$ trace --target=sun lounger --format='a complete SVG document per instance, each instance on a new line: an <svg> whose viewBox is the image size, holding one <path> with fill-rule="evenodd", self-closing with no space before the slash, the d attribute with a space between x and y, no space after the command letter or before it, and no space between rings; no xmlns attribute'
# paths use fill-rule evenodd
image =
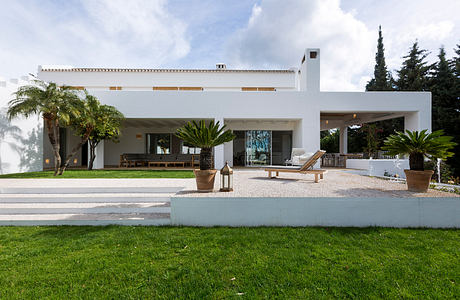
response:
<svg viewBox="0 0 460 300"><path fill-rule="evenodd" d="M313 167L316 163L326 152L322 150L319 150L311 157L301 166L269 166L265 167L265 171L268 171L268 178L274 178L279 175L280 172L285 172L305 174L315 174L315 183L319 183L319 179L323 179L323 177L327 170L317 169L313 169ZM276 176L272 176L272 172L276 174Z"/></svg>

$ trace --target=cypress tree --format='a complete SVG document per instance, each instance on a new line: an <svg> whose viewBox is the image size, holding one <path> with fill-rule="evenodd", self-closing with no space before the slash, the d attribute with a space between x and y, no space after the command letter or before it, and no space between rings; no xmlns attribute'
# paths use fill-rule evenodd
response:
<svg viewBox="0 0 460 300"><path fill-rule="evenodd" d="M374 77L367 83L366 87L366 91L387 91L392 89L390 80L391 78L391 73L387 69L385 61L384 49L382 31L379 25L379 34L377 46L377 50L375 58L376 63L374 69Z"/></svg>
<svg viewBox="0 0 460 300"><path fill-rule="evenodd" d="M396 82L396 86L397 90L404 91L426 91L428 87L427 83L428 73L430 68L425 60L429 53L423 49L419 49L417 40L411 48L408 55L404 56L404 60L401 68L398 72L397 70L398 78Z"/></svg>
<svg viewBox="0 0 460 300"><path fill-rule="evenodd" d="M370 80L366 86L366 91L389 91L394 89L394 80L390 71L388 71L385 60L383 38L381 27L379 25L379 34L377 46L377 51L375 57L374 77ZM376 138L382 140L392 134L396 131L400 131L404 129L403 122L403 118L399 118L395 119L392 119L380 121L374 123L368 124L373 127L374 125L379 134L376 134ZM369 132L367 131L362 131L365 136L368 136Z"/></svg>

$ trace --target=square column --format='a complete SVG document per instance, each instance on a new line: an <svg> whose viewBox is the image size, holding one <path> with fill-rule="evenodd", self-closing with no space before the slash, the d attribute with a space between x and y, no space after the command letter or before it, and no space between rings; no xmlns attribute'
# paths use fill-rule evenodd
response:
<svg viewBox="0 0 460 300"><path fill-rule="evenodd" d="M224 161L225 154L224 153L224 144L214 147L214 168L218 170L219 170L222 168L223 168L225 162ZM221 127L224 123L224 119L222 118L215 118L215 123L219 122Z"/></svg>
<svg viewBox="0 0 460 300"><path fill-rule="evenodd" d="M339 130L340 135L340 139L339 144L340 144L339 149L340 147L339 152L342 154L347 154L348 144L348 127L346 126L344 127L340 127L340 132Z"/></svg>

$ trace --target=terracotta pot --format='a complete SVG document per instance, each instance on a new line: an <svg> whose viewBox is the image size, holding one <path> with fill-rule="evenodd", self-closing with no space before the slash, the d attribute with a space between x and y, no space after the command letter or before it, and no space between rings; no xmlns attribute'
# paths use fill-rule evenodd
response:
<svg viewBox="0 0 460 300"><path fill-rule="evenodd" d="M421 171L411 170L405 169L404 171L406 175L406 181L408 188L409 191L418 192L427 192L430 182L432 176L434 172L435 171L429 170Z"/></svg>
<svg viewBox="0 0 460 300"><path fill-rule="evenodd" d="M197 190L201 192L209 192L213 191L215 177L217 170L203 170L195 169L194 172L196 178Z"/></svg>

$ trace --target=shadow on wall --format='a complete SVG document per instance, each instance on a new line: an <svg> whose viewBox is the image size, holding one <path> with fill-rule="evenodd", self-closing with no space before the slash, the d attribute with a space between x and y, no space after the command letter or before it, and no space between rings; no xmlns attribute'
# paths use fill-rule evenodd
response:
<svg viewBox="0 0 460 300"><path fill-rule="evenodd" d="M30 131L31 132L24 133L19 126L13 125L8 119L6 115L6 109L0 109L0 174L9 173L18 171L25 172L41 170L42 162L41 148L43 143L43 130L40 125Z"/></svg>

